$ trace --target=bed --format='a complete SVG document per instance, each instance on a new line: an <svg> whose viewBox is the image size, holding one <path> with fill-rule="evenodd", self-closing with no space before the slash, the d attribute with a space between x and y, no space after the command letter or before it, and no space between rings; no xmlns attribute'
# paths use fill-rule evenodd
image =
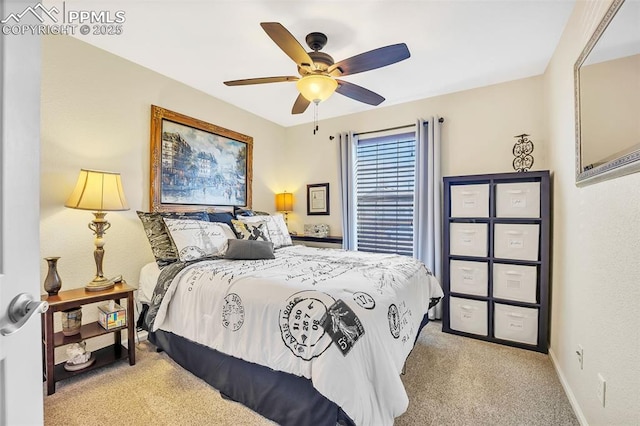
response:
<svg viewBox="0 0 640 426"><path fill-rule="evenodd" d="M271 420L284 425L351 425L389 425L408 407L408 398L399 376L421 329L427 323L427 310L443 296L439 283L420 261L403 256L287 245L286 237L268 234L275 241L238 243L237 222L231 235L223 224L218 236L200 221L178 219L174 222L165 218L164 222L179 252L187 253L184 239L171 230L191 228L191 235L198 235L195 245L203 247L201 236L207 234L216 255L190 257L193 253L161 267L155 261L141 269L139 297L148 304L144 319L151 341L181 365L218 389L225 397L240 402ZM242 222L265 226L265 217ZM258 234L255 229L245 229L253 238ZM260 249L277 246L265 255ZM244 253L237 256L239 245Z"/></svg>

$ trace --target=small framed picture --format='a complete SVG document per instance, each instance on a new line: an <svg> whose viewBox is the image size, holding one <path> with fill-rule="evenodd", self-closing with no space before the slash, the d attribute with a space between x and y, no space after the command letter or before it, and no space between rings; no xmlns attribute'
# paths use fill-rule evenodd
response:
<svg viewBox="0 0 640 426"><path fill-rule="evenodd" d="M320 184L311 184L307 185L307 215L330 215L329 196L329 183L322 183Z"/></svg>

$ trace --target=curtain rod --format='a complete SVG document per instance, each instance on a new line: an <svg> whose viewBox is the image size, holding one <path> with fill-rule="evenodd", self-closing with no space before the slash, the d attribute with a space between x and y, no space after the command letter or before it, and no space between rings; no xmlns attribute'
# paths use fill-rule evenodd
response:
<svg viewBox="0 0 640 426"><path fill-rule="evenodd" d="M362 135L387 131L394 130L411 127L415 127L415 124L409 124L407 125L403 125L389 128L376 130L363 132L355 133L353 134L357 136Z"/></svg>
<svg viewBox="0 0 640 426"><path fill-rule="evenodd" d="M394 130L403 129L401 128L415 127L415 124L406 124L408 125L404 125L388 128L371 131L362 132L354 133L356 136L374 133L376 133ZM444 122L444 118L440 117L438 120L439 124Z"/></svg>

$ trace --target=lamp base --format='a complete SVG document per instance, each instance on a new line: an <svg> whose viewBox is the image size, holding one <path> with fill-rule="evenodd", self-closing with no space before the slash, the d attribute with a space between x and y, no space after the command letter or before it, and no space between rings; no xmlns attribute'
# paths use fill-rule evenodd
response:
<svg viewBox="0 0 640 426"><path fill-rule="evenodd" d="M85 291L92 292L107 290L113 288L115 285L115 281L107 279L103 277L96 277L93 281L89 282L85 287Z"/></svg>

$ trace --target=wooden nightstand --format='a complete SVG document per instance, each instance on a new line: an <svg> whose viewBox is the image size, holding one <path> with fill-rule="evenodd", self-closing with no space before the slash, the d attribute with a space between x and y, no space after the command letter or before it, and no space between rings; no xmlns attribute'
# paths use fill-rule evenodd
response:
<svg viewBox="0 0 640 426"><path fill-rule="evenodd" d="M342 244L343 239L342 236L334 236L318 237L290 234L292 241L301 242L323 243L332 244Z"/></svg>
<svg viewBox="0 0 640 426"><path fill-rule="evenodd" d="M135 343L134 306L133 293L136 289L127 285L125 282L117 283L113 289L94 292L88 292L83 288L61 291L55 296L42 295L40 300L46 300L49 304L49 310L42 315L43 363L43 371L47 384L47 395L55 394L55 383L68 378L106 365L128 357L130 365L135 365ZM109 330L104 329L97 321L82 325L80 333L72 336L66 336L61 332L54 333L54 313L68 309L98 302L113 300L119 304L121 298L127 298L127 326ZM68 371L64 369L64 362L55 365L54 349L57 347L78 342L109 333L114 333L114 344L93 352L96 361L90 366L78 371ZM128 350L124 350L121 341L121 333L123 329L127 329L128 343Z"/></svg>

